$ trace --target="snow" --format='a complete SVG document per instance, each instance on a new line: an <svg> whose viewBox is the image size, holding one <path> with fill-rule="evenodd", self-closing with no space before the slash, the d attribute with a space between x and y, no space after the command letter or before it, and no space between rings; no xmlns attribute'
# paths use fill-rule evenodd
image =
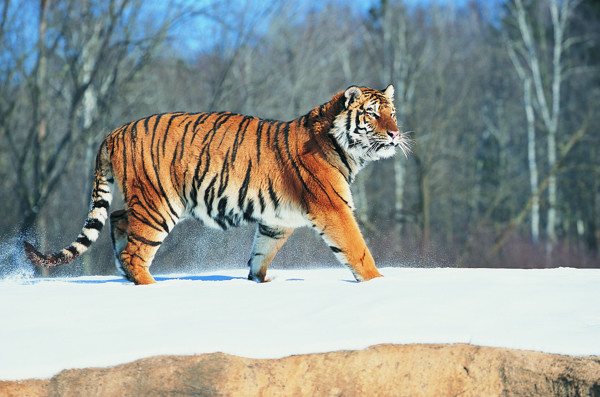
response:
<svg viewBox="0 0 600 397"><path fill-rule="evenodd" d="M64 369L113 365L155 355L221 352L255 358L275 358L297 354L364 348L379 343L462 343L532 350L570 355L600 355L600 269L555 269L549 270L384 268L380 270L385 277L364 283L355 283L349 271L342 267L329 269L269 270L273 282L258 284L246 280L246 269L215 270L207 273L158 276L156 285L135 286L115 276L38 279L17 276L0 280L0 379L46 378Z"/></svg>

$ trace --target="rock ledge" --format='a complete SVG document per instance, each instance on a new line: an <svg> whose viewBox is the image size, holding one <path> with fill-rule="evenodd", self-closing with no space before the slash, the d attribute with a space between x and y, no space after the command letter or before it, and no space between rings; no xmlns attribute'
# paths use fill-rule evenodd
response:
<svg viewBox="0 0 600 397"><path fill-rule="evenodd" d="M600 357L572 357L535 352L457 344L453 345L377 345L364 350L335 352L292 356L279 359L252 359L219 353L190 356L156 356L113 367L65 370L47 380L0 381L0 396L176 396L180 395L223 396L485 396L579 396L600 397Z"/></svg>

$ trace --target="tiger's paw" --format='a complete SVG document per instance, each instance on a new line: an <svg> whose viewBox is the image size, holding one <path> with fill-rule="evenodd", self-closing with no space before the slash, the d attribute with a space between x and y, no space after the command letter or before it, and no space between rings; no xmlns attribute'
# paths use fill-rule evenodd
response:
<svg viewBox="0 0 600 397"><path fill-rule="evenodd" d="M155 280L145 268L140 269L129 269L131 270L128 274L128 279L130 279L137 285L147 285L156 283Z"/></svg>
<svg viewBox="0 0 600 397"><path fill-rule="evenodd" d="M367 271L363 271L360 275L358 272L354 271L353 270L353 274L357 282L362 282L371 280L375 278L383 277L376 268L374 268Z"/></svg>
<svg viewBox="0 0 600 397"><path fill-rule="evenodd" d="M254 281L258 283L264 283L269 282L272 280L269 278L265 278L265 274L261 274L253 275L251 272L248 276L248 280Z"/></svg>

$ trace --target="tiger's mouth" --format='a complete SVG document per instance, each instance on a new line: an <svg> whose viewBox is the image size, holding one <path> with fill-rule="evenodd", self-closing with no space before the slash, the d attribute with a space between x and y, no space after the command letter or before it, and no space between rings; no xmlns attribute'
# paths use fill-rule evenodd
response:
<svg viewBox="0 0 600 397"><path fill-rule="evenodd" d="M412 152L412 148L414 144L414 140L409 137L410 132L388 131L386 138L374 144L378 147L374 150L376 151L394 149L394 150L398 148L402 151L406 158Z"/></svg>

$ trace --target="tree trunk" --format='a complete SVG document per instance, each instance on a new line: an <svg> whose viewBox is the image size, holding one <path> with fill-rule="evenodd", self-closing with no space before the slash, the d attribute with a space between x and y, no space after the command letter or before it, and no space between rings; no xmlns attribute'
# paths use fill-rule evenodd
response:
<svg viewBox="0 0 600 397"><path fill-rule="evenodd" d="M533 108L533 104L531 92L531 80L527 77L524 81L524 97L525 111L527 120L528 142L528 161L530 177L530 190L532 195L531 218L531 237L533 243L537 243L539 239L540 223L540 211L539 198L536 194L539 186L538 177L538 171L536 157L536 145L535 122L535 117Z"/></svg>
<svg viewBox="0 0 600 397"><path fill-rule="evenodd" d="M552 78L551 97L552 101L551 108L551 116L546 122L548 130L548 164L551 169L556 162L557 154L556 136L557 132L560 108L560 98L562 79L562 61L563 39L564 31L569 14L569 1L565 0L562 5L562 9L559 13L558 6L558 0L551 0L550 7L554 36L552 66L553 71ZM548 189L547 244L547 250L548 261L552 258L551 252L557 241L556 231L557 217L557 212L556 208L557 200L557 180L555 175L550 177Z"/></svg>
<svg viewBox="0 0 600 397"><path fill-rule="evenodd" d="M515 0L514 16L518 25L524 47L523 54L527 69L526 78L524 72L520 72L521 77L531 81L533 85L537 107L547 133L547 156L549 169L553 169L556 163L557 155L557 146L556 137L558 129L561 103L561 87L564 77L563 52L567 47L564 35L572 11L576 6L579 0L549 0L548 5L551 17L553 37L551 60L544 61L537 53L541 53L543 58L544 51L537 51L538 46L545 47L546 42L538 43L534 40L544 40L544 38L537 39L533 33L533 29L522 0ZM557 204L558 189L556 176L551 174L548 183L548 196L546 228L546 252L549 266L552 258L552 251L557 241L556 228L558 223ZM542 70L551 70L550 74L544 75ZM517 69L524 69L518 65Z"/></svg>
<svg viewBox="0 0 600 397"><path fill-rule="evenodd" d="M404 221L403 217L404 207L404 196L405 184L406 166L403 162L403 157L399 155L393 160L394 168L395 194L395 215L396 233L400 234L402 227Z"/></svg>
<svg viewBox="0 0 600 397"><path fill-rule="evenodd" d="M430 235L431 215L430 211L431 203L431 193L429 183L429 178L426 172L422 174L421 183L422 205L423 222L422 225L422 250L424 255L429 251L430 245Z"/></svg>

